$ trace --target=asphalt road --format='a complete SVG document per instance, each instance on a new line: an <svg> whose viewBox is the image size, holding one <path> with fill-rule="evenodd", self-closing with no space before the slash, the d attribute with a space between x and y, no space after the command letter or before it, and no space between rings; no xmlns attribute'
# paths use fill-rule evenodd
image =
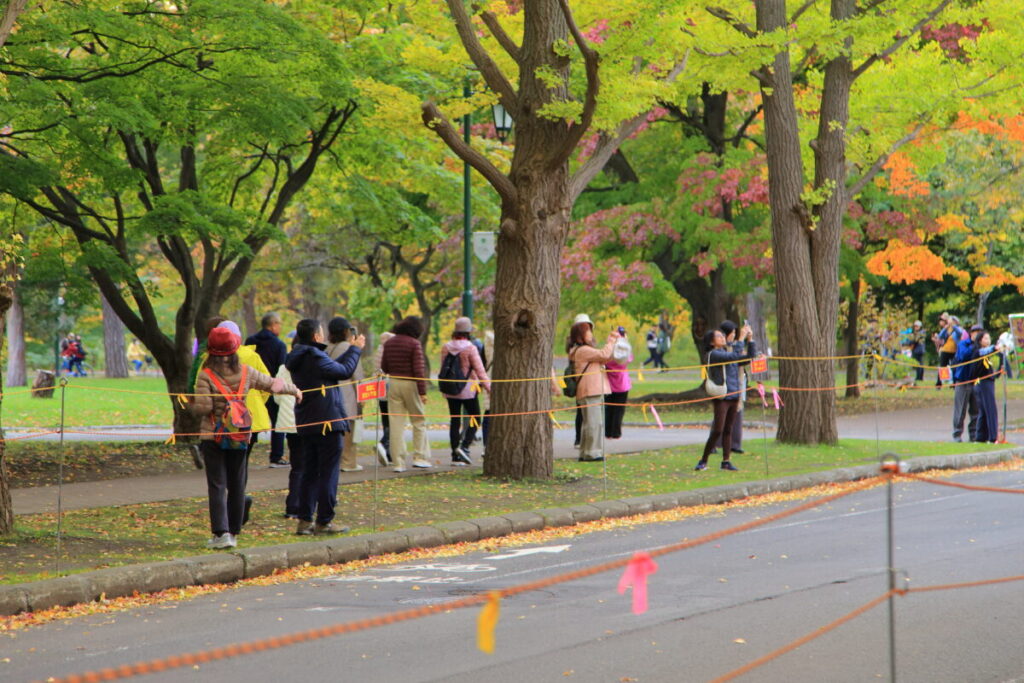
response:
<svg viewBox="0 0 1024 683"><path fill-rule="evenodd" d="M617 594L618 573L602 574L503 600L495 654L485 655L474 646L479 607L147 677L151 681L371 681L378 683L421 681L512 683L539 681L708 681L808 633L886 592L886 488L863 492L767 526L657 559L660 570L649 579L650 609L639 617L630 612L630 596ZM272 636L382 614L521 583L706 534L794 505L789 503L603 532L556 541L535 553L529 547L450 558L269 587L245 587L185 602L51 623L0 640L0 679L14 681L41 679ZM895 599L898 681L951 682L1024 681L1024 650L1019 616L1024 612L1024 581L911 595ZM919 483L896 485L896 564L916 587L1024 574L1024 495L967 491ZM791 683L888 680L888 612L885 604L740 679ZM958 475L954 481L1024 490L1024 472Z"/></svg>

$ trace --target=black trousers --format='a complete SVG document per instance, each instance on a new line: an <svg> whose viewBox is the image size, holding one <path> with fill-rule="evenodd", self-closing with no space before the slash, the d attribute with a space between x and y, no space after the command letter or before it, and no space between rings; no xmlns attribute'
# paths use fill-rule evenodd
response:
<svg viewBox="0 0 1024 683"><path fill-rule="evenodd" d="M732 431L738 408L738 400L712 399L714 418L709 436L705 446L701 460L706 461L720 439L723 451L723 462L730 460L732 449Z"/></svg>
<svg viewBox="0 0 1024 683"><path fill-rule="evenodd" d="M334 519L337 500L337 490L343 439L343 433L339 431L331 431L326 434L301 434L304 453L304 461L300 483L299 518L305 521L314 521L314 516L317 524L325 525Z"/></svg>
<svg viewBox="0 0 1024 683"><path fill-rule="evenodd" d="M452 451L461 445L464 448L468 449L475 439L477 428L468 416L475 416L475 422L480 423L482 419L478 394L471 398L462 399L446 397L449 409L450 421L449 438Z"/></svg>
<svg viewBox="0 0 1024 683"><path fill-rule="evenodd" d="M615 439L621 438L622 434L622 424L626 408L626 403L628 396L628 391L624 392L613 392L605 396L605 437ZM609 405L611 404L622 404L620 405Z"/></svg>
<svg viewBox="0 0 1024 683"><path fill-rule="evenodd" d="M390 458L390 417L388 413L388 401L382 400L378 402L380 416L380 420L382 427L380 443L382 444L389 458Z"/></svg>
<svg viewBox="0 0 1024 683"><path fill-rule="evenodd" d="M301 512L300 504L301 484L306 458L301 439L297 433L287 433L281 435L285 437L287 443L290 463L288 492L285 504L285 514L298 517Z"/></svg>
<svg viewBox="0 0 1024 683"><path fill-rule="evenodd" d="M924 369L923 365L924 355L923 351L920 353L912 353L912 360L920 366L915 369L916 374L915 381L923 381L924 377Z"/></svg>
<svg viewBox="0 0 1024 683"><path fill-rule="evenodd" d="M200 451L203 457L208 488L208 499L211 530L214 535L229 533L236 535L240 533L244 511L247 476L248 453L247 449L235 450L222 449L213 440L202 440L200 444Z"/></svg>

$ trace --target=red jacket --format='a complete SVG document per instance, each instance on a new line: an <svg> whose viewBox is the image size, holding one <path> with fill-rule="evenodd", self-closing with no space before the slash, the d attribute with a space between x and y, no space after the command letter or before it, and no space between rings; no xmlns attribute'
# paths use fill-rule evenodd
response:
<svg viewBox="0 0 1024 683"><path fill-rule="evenodd" d="M426 378L425 359L422 347L418 339L402 334L398 334L384 342L381 363L381 369L384 373L399 379L416 379L418 392L422 396L426 396Z"/></svg>

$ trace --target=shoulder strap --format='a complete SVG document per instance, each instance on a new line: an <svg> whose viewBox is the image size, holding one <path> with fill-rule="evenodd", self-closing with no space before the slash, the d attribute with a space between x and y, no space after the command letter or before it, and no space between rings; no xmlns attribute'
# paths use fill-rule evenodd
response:
<svg viewBox="0 0 1024 683"><path fill-rule="evenodd" d="M214 372L208 368L203 369L214 384L218 391L227 398L231 398L240 399L244 393L244 388L246 383L248 366L242 363L241 368L241 376L238 388L235 392L230 392L221 381L219 377Z"/></svg>

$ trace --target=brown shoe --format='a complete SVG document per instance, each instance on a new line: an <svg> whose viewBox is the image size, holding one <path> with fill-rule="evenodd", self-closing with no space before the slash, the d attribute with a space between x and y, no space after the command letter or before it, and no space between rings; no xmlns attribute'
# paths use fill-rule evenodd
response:
<svg viewBox="0 0 1024 683"><path fill-rule="evenodd" d="M334 525L333 522L324 525L316 524L313 531L317 534L342 534L349 531L349 527Z"/></svg>
<svg viewBox="0 0 1024 683"><path fill-rule="evenodd" d="M297 525L296 531L296 535L304 536L308 535L312 535L314 532L314 524L310 521L306 521L300 520Z"/></svg>

